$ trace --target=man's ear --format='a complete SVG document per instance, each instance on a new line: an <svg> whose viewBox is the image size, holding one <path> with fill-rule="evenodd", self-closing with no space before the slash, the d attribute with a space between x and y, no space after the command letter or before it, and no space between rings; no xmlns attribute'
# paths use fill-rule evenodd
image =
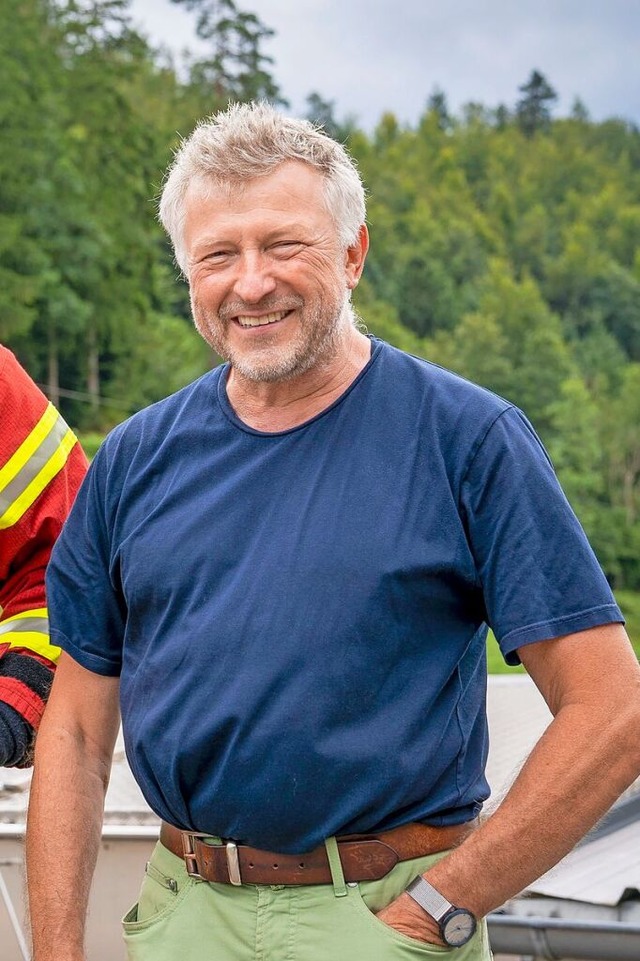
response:
<svg viewBox="0 0 640 961"><path fill-rule="evenodd" d="M347 248L345 258L345 263L347 283L347 288L351 290L357 286L363 270L365 261L369 246L369 237L366 225L362 224L359 229L358 236L354 244Z"/></svg>

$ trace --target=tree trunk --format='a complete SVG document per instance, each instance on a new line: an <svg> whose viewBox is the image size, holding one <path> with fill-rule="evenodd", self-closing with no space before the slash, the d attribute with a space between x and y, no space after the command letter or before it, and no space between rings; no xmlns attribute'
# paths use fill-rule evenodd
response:
<svg viewBox="0 0 640 961"><path fill-rule="evenodd" d="M87 338L88 357L87 382L87 391L89 395L92 412L97 414L99 410L100 400L99 357L96 334L94 327L89 327Z"/></svg>
<svg viewBox="0 0 640 961"><path fill-rule="evenodd" d="M54 327L51 323L48 328L48 363L47 386L47 395L56 408L59 408L60 404L59 371L59 361L57 335Z"/></svg>

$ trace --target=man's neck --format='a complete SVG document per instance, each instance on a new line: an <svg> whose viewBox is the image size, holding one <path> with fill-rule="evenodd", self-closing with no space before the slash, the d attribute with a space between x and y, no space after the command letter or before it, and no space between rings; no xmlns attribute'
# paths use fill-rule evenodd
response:
<svg viewBox="0 0 640 961"><path fill-rule="evenodd" d="M367 364L371 355L371 341L353 327L338 352L326 364L316 366L298 377L279 382L261 382L250 380L239 374L232 368L227 381L227 395L230 403L238 417L250 427L266 432L277 432L295 427L309 420L326 409L343 394Z"/></svg>

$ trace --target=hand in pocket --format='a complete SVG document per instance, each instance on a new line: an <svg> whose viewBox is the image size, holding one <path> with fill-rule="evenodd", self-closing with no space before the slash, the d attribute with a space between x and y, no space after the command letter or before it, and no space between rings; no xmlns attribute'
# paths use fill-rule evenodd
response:
<svg viewBox="0 0 640 961"><path fill-rule="evenodd" d="M440 938L436 922L411 899L405 892L376 914L378 919L403 935L425 943L445 947L444 943Z"/></svg>

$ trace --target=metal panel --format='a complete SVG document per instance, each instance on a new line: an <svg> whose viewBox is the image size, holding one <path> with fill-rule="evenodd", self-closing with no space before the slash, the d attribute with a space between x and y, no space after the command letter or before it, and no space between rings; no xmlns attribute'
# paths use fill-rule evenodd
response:
<svg viewBox="0 0 640 961"><path fill-rule="evenodd" d="M626 892L634 891L640 897L640 820L576 848L555 867L536 882L530 885L527 890L535 894L611 906L617 905Z"/></svg>
<svg viewBox="0 0 640 961"><path fill-rule="evenodd" d="M491 946L495 953L526 955L531 958L556 960L561 959L577 959L581 961L638 961L640 957L640 926L623 924L605 924L548 919L519 919L490 914L488 921Z"/></svg>

